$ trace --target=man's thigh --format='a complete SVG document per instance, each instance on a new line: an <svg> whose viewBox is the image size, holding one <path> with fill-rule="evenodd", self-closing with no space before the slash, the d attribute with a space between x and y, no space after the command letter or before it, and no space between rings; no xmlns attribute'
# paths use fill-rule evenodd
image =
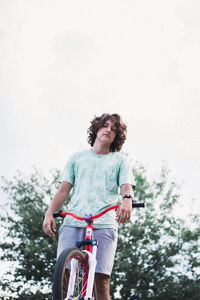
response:
<svg viewBox="0 0 200 300"><path fill-rule="evenodd" d="M110 276L112 271L117 244L117 229L107 228L100 229L93 229L93 239L98 240L97 257L96 255L97 260L96 273L101 273ZM84 239L85 235L85 228L71 227L62 225L58 232L59 236L57 254L57 259L60 254L64 249L76 246L76 242Z"/></svg>
<svg viewBox="0 0 200 300"><path fill-rule="evenodd" d="M104 228L100 229L94 229L93 232L93 239L98 240L97 256L97 260L96 273L101 273L110 276L112 271L116 251L118 234L117 233L117 229L109 228Z"/></svg>
<svg viewBox="0 0 200 300"><path fill-rule="evenodd" d="M59 235L57 253L57 258L58 258L62 251L67 248L74 247L76 246L76 242L79 241L83 240L85 235L85 228L74 227L66 226L62 225L59 229L58 233Z"/></svg>

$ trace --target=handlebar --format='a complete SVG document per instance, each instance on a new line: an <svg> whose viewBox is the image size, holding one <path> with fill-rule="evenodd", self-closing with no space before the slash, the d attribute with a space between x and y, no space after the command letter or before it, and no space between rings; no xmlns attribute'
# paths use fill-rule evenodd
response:
<svg viewBox="0 0 200 300"><path fill-rule="evenodd" d="M103 215L109 211L113 209L117 209L120 205L121 204L116 204L118 205L114 205L104 210L98 214L94 215L84 216L86 217L81 217L71 212L65 212L61 211L57 213L54 213L53 216L55 218L59 217L63 217L67 215L69 215L79 220L95 219L98 218ZM145 207L145 203L141 203L133 202L132 207L135 208Z"/></svg>

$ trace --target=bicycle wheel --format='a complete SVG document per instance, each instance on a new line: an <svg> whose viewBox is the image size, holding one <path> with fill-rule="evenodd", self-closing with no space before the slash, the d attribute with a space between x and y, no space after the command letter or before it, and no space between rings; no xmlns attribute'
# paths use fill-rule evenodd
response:
<svg viewBox="0 0 200 300"><path fill-rule="evenodd" d="M88 264L87 259L84 253L78 248L72 247L73 248L66 249L61 253L57 261L55 268L53 280L53 300L71 300L75 299L80 300L84 299L85 294L87 286L88 268Z"/></svg>

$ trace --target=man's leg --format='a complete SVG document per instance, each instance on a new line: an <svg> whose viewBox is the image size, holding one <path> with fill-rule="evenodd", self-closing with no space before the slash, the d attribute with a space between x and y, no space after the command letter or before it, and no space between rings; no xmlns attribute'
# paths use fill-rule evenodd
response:
<svg viewBox="0 0 200 300"><path fill-rule="evenodd" d="M110 228L104 228L100 229L94 229L93 234L93 238L94 240L98 240L99 244L98 248L97 249L97 264L96 268L95 279L97 294L97 300L110 300L110 292L109 294L110 286L110 276L112 271L116 249L117 243L117 230Z"/></svg>
<svg viewBox="0 0 200 300"><path fill-rule="evenodd" d="M76 242L79 241L83 240L85 233L85 228L70 227L62 225L59 229L58 233L59 235L58 245L57 252L57 258L58 258L62 251L67 248L74 247L76 246Z"/></svg>
<svg viewBox="0 0 200 300"><path fill-rule="evenodd" d="M110 286L110 277L108 275L100 273L95 273L95 280L97 296L97 299L95 297L95 300L106 300L110 300L110 292L109 294Z"/></svg>

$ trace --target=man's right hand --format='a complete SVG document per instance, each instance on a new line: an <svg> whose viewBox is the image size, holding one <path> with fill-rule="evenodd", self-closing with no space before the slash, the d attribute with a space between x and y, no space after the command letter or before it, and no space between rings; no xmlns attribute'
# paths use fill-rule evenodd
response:
<svg viewBox="0 0 200 300"><path fill-rule="evenodd" d="M56 232L56 225L55 221L53 217L54 216L50 214L46 214L43 222L43 229L44 233L52 237L54 237L55 236L54 232Z"/></svg>
<svg viewBox="0 0 200 300"><path fill-rule="evenodd" d="M72 187L72 184L68 182L62 182L59 187L59 188L54 197L45 215L45 216L43 224L43 231L48 235L53 237L56 235L54 234L56 231L56 225L55 221L53 217L53 212L57 211L60 207L62 207L67 198L70 191Z"/></svg>

